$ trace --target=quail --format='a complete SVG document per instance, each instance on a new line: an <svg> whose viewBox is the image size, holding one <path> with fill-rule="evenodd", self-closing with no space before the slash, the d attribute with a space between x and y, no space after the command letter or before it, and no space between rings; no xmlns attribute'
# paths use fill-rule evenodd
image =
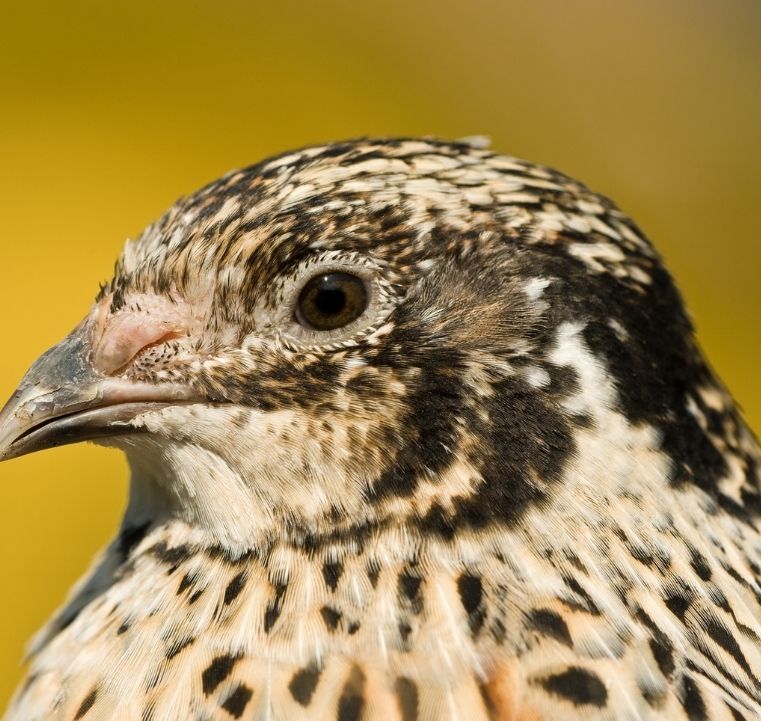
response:
<svg viewBox="0 0 761 721"><path fill-rule="evenodd" d="M0 457L6 459L86 439L126 452L131 473L128 505L118 534L31 645L29 673L8 708L6 721L226 721L233 718L263 721L750 721L761 718L761 512L758 443L698 348L679 293L650 241L612 202L553 169L496 153L478 142L406 138L357 140L301 149L228 174L178 203L126 247L83 322L33 365L0 415Z"/></svg>

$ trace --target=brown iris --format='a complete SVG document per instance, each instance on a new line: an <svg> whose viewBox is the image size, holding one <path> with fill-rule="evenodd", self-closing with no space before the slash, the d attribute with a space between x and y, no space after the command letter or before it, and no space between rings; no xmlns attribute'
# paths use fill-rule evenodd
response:
<svg viewBox="0 0 761 721"><path fill-rule="evenodd" d="M326 331L343 327L355 320L364 312L368 304L368 296L365 284L359 277L344 272L334 272L313 277L303 288L299 296L296 311L296 319L302 325L313 330Z"/></svg>

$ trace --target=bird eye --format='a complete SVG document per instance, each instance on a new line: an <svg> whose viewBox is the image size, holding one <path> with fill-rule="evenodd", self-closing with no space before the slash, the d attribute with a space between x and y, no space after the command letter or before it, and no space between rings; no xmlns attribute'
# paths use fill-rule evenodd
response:
<svg viewBox="0 0 761 721"><path fill-rule="evenodd" d="M357 276L342 272L334 272L314 277L306 284L299 295L296 310L296 319L301 325L313 330L326 331L343 327L360 317L368 305L368 292L364 281Z"/></svg>

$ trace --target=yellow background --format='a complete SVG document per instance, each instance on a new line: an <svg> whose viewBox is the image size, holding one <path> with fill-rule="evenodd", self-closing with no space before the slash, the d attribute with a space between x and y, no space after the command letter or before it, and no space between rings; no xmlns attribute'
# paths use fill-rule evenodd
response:
<svg viewBox="0 0 761 721"><path fill-rule="evenodd" d="M711 360L745 408L753 426L761 430L761 388L756 378L761 343L758 216L761 203L761 4L756 0L607 0L351 1L135 0L1 1L0 21L0 396L8 396L30 361L69 330L86 311L100 281L107 278L124 238L137 232L179 196L230 169L304 143L368 134L490 135L496 149L557 166L617 200L635 218L663 252L685 294ZM118 453L80 445L47 452L0 465L0 708L18 679L23 645L116 527L125 498L125 464Z"/></svg>

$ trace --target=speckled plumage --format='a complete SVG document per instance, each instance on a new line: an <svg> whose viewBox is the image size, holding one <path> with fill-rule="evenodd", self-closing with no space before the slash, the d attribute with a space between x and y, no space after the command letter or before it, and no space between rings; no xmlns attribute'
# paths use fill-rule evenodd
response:
<svg viewBox="0 0 761 721"><path fill-rule="evenodd" d="M655 251L634 224L609 201L560 173L465 142L406 139L357 141L304 149L231 174L180 201L126 249L89 317L89 361L103 379L187 388L192 398L135 415L129 433L101 439L126 451L132 470L130 501L120 534L33 645L30 673L7 712L6 721L98 719L141 721L249 719L331 721L547 721L556 719L734 721L761 719L761 553L758 444L697 350L680 298ZM351 270L367 279L373 294L368 312L348 329L323 333L301 329L293 320L294 295L306 279L325 269ZM158 331L134 351L120 341L158 318Z"/></svg>

